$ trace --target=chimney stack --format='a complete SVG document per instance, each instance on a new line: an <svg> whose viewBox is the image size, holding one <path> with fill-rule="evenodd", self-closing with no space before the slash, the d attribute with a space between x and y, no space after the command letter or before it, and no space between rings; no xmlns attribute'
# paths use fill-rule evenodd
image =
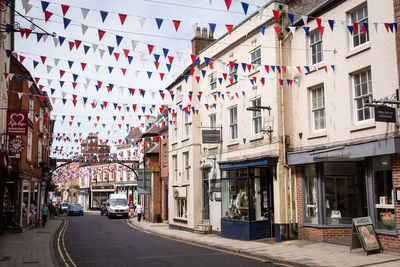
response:
<svg viewBox="0 0 400 267"><path fill-rule="evenodd" d="M210 29L197 27L195 31L195 35L191 42L192 42L192 54L197 55L198 55L200 51L201 51L213 42L215 41L215 40L212 33Z"/></svg>

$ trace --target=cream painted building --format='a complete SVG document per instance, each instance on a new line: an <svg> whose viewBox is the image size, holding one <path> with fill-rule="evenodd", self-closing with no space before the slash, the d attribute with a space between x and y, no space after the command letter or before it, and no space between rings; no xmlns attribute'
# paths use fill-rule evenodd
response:
<svg viewBox="0 0 400 267"><path fill-rule="evenodd" d="M399 84L395 33L391 32L395 18L392 0L353 0L351 1L327 1L322 5L318 5L308 14L309 18L306 25L300 18L295 24L297 28L294 35L289 34L284 43L285 50L283 64L291 66L311 65L310 72L290 72L285 78L294 80L293 87L284 87L285 97L285 131L290 135L290 144L288 148L288 162L296 171L299 238L321 240L351 236L352 218L370 216L383 248L400 248L399 230L400 224L399 213L399 196L396 203L395 189L400 183L398 176L399 160L399 122L382 122L375 116L387 112L384 116L398 119L397 105L389 104L386 100L397 101ZM303 27L309 27L309 36L305 34ZM321 26L314 17L321 19ZM322 37L320 27L324 27Z"/></svg>

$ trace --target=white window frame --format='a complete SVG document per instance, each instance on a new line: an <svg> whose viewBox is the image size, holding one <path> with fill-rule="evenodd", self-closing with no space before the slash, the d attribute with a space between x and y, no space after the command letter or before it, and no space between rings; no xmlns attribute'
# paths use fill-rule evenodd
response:
<svg viewBox="0 0 400 267"><path fill-rule="evenodd" d="M188 113L190 112L184 112L184 136L187 137L189 136L190 128L190 115Z"/></svg>
<svg viewBox="0 0 400 267"><path fill-rule="evenodd" d="M168 155L167 151L168 153L167 148L168 150L167 145L167 143L164 143L162 147L163 151L163 167L167 167L168 163Z"/></svg>
<svg viewBox="0 0 400 267"><path fill-rule="evenodd" d="M251 115L252 133L253 136L256 135L262 134L262 128L263 124L262 115L262 111L260 110L256 111L252 111ZM261 106L261 96L258 96L250 101L250 104L252 107L257 106Z"/></svg>
<svg viewBox="0 0 400 267"><path fill-rule="evenodd" d="M176 98L177 96L177 101L178 103L182 101L183 99L182 86L178 86L176 91L177 93Z"/></svg>
<svg viewBox="0 0 400 267"><path fill-rule="evenodd" d="M174 139L175 141L179 138L177 138L178 134L178 113L176 113L174 117L175 118L174 131Z"/></svg>
<svg viewBox="0 0 400 267"><path fill-rule="evenodd" d="M34 99L29 98L29 110L28 114L29 114L28 118L33 122L34 114Z"/></svg>
<svg viewBox="0 0 400 267"><path fill-rule="evenodd" d="M310 89L310 103L312 127L312 131L315 132L321 131L326 129L326 119L325 102L324 87L322 84L321 86L315 87ZM321 120L323 120L323 124L322 126Z"/></svg>
<svg viewBox="0 0 400 267"><path fill-rule="evenodd" d="M210 128L215 129L217 127L216 114L217 113L212 113L214 114L210 114L209 117L209 124Z"/></svg>
<svg viewBox="0 0 400 267"><path fill-rule="evenodd" d="M27 161L31 162L32 160L32 151L33 133L32 128L28 128L27 145L27 154L26 159L27 157Z"/></svg>
<svg viewBox="0 0 400 267"><path fill-rule="evenodd" d="M352 75L353 93L354 116L354 117L356 124L359 123L370 121L374 119L374 111L372 107L367 107L363 106L367 103L367 100L371 103L373 99L372 86L371 69L369 69L356 73ZM366 79L368 79L363 83L361 80L362 74L366 74L367 75ZM358 112L359 110L363 110L363 118L360 119L359 116ZM367 88L367 92L363 94L362 89L362 88L364 84ZM359 101L360 99L362 103L362 107L360 108L357 107L357 101ZM365 119L365 113L368 109L369 111L369 118ZM357 86L359 86L360 94L361 95L358 95L357 90ZM356 84L357 77L359 80L359 84Z"/></svg>
<svg viewBox="0 0 400 267"><path fill-rule="evenodd" d="M37 161L38 165L42 160L43 162L42 155L43 157L42 152L43 145L42 138L38 138L38 156Z"/></svg>
<svg viewBox="0 0 400 267"><path fill-rule="evenodd" d="M40 110L40 112L39 117L40 115L39 122L39 131L42 132L43 132L43 127L44 111L41 107Z"/></svg>
<svg viewBox="0 0 400 267"><path fill-rule="evenodd" d="M233 106L228 109L228 113L229 131L229 140L232 141L237 140L238 138L238 121L237 106ZM231 117L231 115L232 111L236 113L236 118L234 122ZM232 115L234 115L233 113Z"/></svg>
<svg viewBox="0 0 400 267"><path fill-rule="evenodd" d="M318 30L311 33L310 34L309 39L310 59L311 65L315 65L320 63L323 62L323 46L322 37L319 31ZM318 55L320 55L320 60L318 60ZM315 61L314 58L314 54L315 56Z"/></svg>
<svg viewBox="0 0 400 267"><path fill-rule="evenodd" d="M232 70L229 63L228 65L228 75L229 79L234 79L234 75L237 75L237 68L235 68L235 65L233 69ZM236 63L236 61L233 62Z"/></svg>
<svg viewBox="0 0 400 267"><path fill-rule="evenodd" d="M173 155L172 157L173 169L173 181L176 182L177 180L178 174L177 176L178 172L177 155Z"/></svg>
<svg viewBox="0 0 400 267"><path fill-rule="evenodd" d="M261 60L261 47L259 47L249 52L249 59L250 63L253 67L255 69L262 65ZM256 54L259 52L259 55Z"/></svg>
<svg viewBox="0 0 400 267"><path fill-rule="evenodd" d="M217 81L216 72L212 72L212 73L208 75L208 77L209 87L211 91L215 90L217 87Z"/></svg>
<svg viewBox="0 0 400 267"><path fill-rule="evenodd" d="M349 19L351 26L353 26L355 22L359 23L359 30L358 28L356 33L355 28L352 35L351 36L351 48L356 48L365 44L369 43L369 33L365 34L361 27L364 23L368 23L368 7L369 6L365 5L350 13L349 15ZM355 45L354 42L355 39L358 39L359 43L358 45ZM361 39L364 35L365 37L365 41L361 43ZM361 19L360 17L360 13L358 12L362 12L363 17Z"/></svg>
<svg viewBox="0 0 400 267"><path fill-rule="evenodd" d="M177 198L176 201L176 217L178 218L187 219L187 198ZM181 207L182 203L184 206L184 213L181 214Z"/></svg>
<svg viewBox="0 0 400 267"><path fill-rule="evenodd" d="M183 155L183 160L184 172L184 176L186 180L189 180L190 178L190 173L189 171L190 167L189 152L184 152Z"/></svg>

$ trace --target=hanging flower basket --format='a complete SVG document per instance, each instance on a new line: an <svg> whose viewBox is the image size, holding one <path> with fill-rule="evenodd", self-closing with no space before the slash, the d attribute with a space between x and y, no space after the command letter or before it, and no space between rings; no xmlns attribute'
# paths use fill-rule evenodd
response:
<svg viewBox="0 0 400 267"><path fill-rule="evenodd" d="M391 212L381 212L380 214L383 224L387 227L393 227L394 225L394 221L395 217L393 213Z"/></svg>
<svg viewBox="0 0 400 267"><path fill-rule="evenodd" d="M206 172L207 173L211 171L212 167L212 165L210 164L205 164L201 165L200 169L202 172Z"/></svg>

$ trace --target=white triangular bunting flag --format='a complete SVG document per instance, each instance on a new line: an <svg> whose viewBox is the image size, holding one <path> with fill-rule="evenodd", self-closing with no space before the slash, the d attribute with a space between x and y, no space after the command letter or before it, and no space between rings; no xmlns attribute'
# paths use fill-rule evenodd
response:
<svg viewBox="0 0 400 267"><path fill-rule="evenodd" d="M297 27L291 26L289 28L293 36L295 36L296 28Z"/></svg>
<svg viewBox="0 0 400 267"><path fill-rule="evenodd" d="M103 56L105 52L105 50L101 49L99 49L101 59L102 57L103 59Z"/></svg>
<svg viewBox="0 0 400 267"><path fill-rule="evenodd" d="M242 26L245 32L246 37L247 36L249 32L250 28L250 26L246 25L244 25Z"/></svg>
<svg viewBox="0 0 400 267"><path fill-rule="evenodd" d="M197 26L198 28L198 23L196 22L194 23L192 23L192 27L194 32L196 32Z"/></svg>
<svg viewBox="0 0 400 267"><path fill-rule="evenodd" d="M98 45L96 44L92 44L92 46L94 53L95 53L98 47Z"/></svg>
<svg viewBox="0 0 400 267"><path fill-rule="evenodd" d="M257 6L258 11L259 15L259 19L262 20L264 8L263 6Z"/></svg>
<svg viewBox="0 0 400 267"><path fill-rule="evenodd" d="M88 27L87 25L81 24L82 34L83 35L85 35L86 31L87 31Z"/></svg>
<svg viewBox="0 0 400 267"><path fill-rule="evenodd" d="M60 59L58 58L54 58L55 66L57 67L59 63Z"/></svg>
<svg viewBox="0 0 400 267"><path fill-rule="evenodd" d="M23 94L22 92L18 92L17 95L18 93L18 98L21 99Z"/></svg>
<svg viewBox="0 0 400 267"><path fill-rule="evenodd" d="M48 75L52 69L52 66L46 65L47 71Z"/></svg>
<svg viewBox="0 0 400 267"><path fill-rule="evenodd" d="M140 72L141 71L137 70L135 72L136 79L137 78Z"/></svg>
<svg viewBox="0 0 400 267"><path fill-rule="evenodd" d="M151 92L151 95L154 100L155 94L155 92Z"/></svg>
<svg viewBox="0 0 400 267"><path fill-rule="evenodd" d="M52 79L47 79L49 87L51 85Z"/></svg>
<svg viewBox="0 0 400 267"><path fill-rule="evenodd" d="M88 15L89 9L85 8L81 8L83 18L86 19L87 15Z"/></svg>
<svg viewBox="0 0 400 267"><path fill-rule="evenodd" d="M50 97L50 99L53 105L55 105L56 99L55 97Z"/></svg>
<svg viewBox="0 0 400 267"><path fill-rule="evenodd" d="M137 41L133 40L132 41L132 50L134 51L137 45Z"/></svg>
<svg viewBox="0 0 400 267"><path fill-rule="evenodd" d="M89 85L91 80L91 79L86 77L86 84Z"/></svg>
<svg viewBox="0 0 400 267"><path fill-rule="evenodd" d="M304 26L306 26L308 22L308 16L303 16L305 15L301 16L302 20L303 20Z"/></svg>
<svg viewBox="0 0 400 267"><path fill-rule="evenodd" d="M28 80L28 88L30 88L32 86L33 82Z"/></svg>
<svg viewBox="0 0 400 267"><path fill-rule="evenodd" d="M88 88L89 84L87 83L84 84L85 90L89 89Z"/></svg>
<svg viewBox="0 0 400 267"><path fill-rule="evenodd" d="M61 92L62 94L62 98L65 98L66 94L66 92Z"/></svg>
<svg viewBox="0 0 400 267"><path fill-rule="evenodd" d="M139 16L139 22L141 27L143 28L143 26L145 22L146 18L141 16Z"/></svg>
<svg viewBox="0 0 400 267"><path fill-rule="evenodd" d="M98 73L100 66L100 65L95 64L94 67L95 65L96 73Z"/></svg>
<svg viewBox="0 0 400 267"><path fill-rule="evenodd" d="M59 42L59 41L58 37L53 37L54 45L56 48L58 46Z"/></svg>

